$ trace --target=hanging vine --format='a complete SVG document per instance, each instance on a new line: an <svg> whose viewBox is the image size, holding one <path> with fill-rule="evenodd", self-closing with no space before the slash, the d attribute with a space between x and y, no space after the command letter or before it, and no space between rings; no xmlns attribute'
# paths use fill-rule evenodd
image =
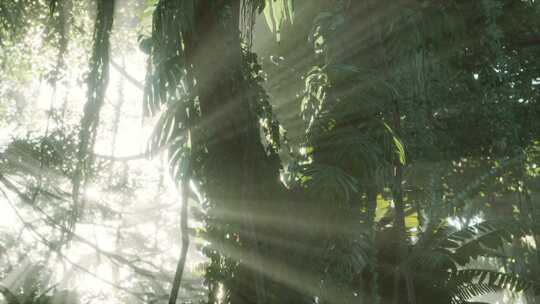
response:
<svg viewBox="0 0 540 304"><path fill-rule="evenodd" d="M78 218L82 215L84 198L80 199L80 193L84 186L90 173L93 160L92 153L98 128L100 111L103 105L109 77L110 41L110 36L112 28L115 8L115 0L97 0L97 12L93 39L94 43L92 53L90 60L90 70L87 80L88 87L87 94L87 101L84 107L83 118L82 116L77 156L77 165L73 177L73 188L72 192L73 204L73 213L69 225L72 230Z"/></svg>

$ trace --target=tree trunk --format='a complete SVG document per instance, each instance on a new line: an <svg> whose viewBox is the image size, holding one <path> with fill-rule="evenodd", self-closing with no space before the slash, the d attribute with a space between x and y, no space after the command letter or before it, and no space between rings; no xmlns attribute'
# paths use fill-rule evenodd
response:
<svg viewBox="0 0 540 304"><path fill-rule="evenodd" d="M288 253L275 244L292 242L288 235L279 233L288 230L282 227L278 229L272 221L258 220L264 217L271 218L279 215L286 207L284 188L279 181L279 162L268 156L261 142L258 120L255 110L255 102L249 93L248 78L245 74L239 27L240 0L224 0L211 5L206 1L198 1L195 7L193 31L184 33L185 51L188 70L195 80L194 90L199 99L201 120L197 126L193 126L195 145L204 144L207 150L206 156L202 161L203 184L210 206L208 224L216 239L211 241L220 254L238 262L234 275L220 283L225 286L229 303L301 303L306 299L299 290L303 280L287 278L286 272L296 266L287 257Z"/></svg>

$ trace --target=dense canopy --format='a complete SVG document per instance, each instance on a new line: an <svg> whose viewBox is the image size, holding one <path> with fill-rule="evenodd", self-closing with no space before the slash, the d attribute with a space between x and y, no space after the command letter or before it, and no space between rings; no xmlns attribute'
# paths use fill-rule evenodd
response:
<svg viewBox="0 0 540 304"><path fill-rule="evenodd" d="M531 0L0 0L0 304L154 303L261 304L393 304L540 303L540 2Z"/></svg>

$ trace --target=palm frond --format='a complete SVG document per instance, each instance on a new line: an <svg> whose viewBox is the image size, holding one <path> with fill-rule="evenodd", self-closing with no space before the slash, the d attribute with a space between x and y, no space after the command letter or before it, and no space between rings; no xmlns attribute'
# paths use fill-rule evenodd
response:
<svg viewBox="0 0 540 304"><path fill-rule="evenodd" d="M515 292L520 292L532 289L537 290L540 286L537 282L526 279L513 274L510 274L497 271L482 269L472 269L464 269L453 272L449 277L448 286L451 288L455 288L464 295L471 294L473 297L475 292L481 293L483 291L499 289L506 289ZM465 287L463 286L478 285L475 287Z"/></svg>
<svg viewBox="0 0 540 304"><path fill-rule="evenodd" d="M358 192L358 181L340 168L329 165L308 165L303 168L302 172L303 174L304 184L312 193L330 195L333 197L341 197L346 202L350 201L354 194Z"/></svg>
<svg viewBox="0 0 540 304"><path fill-rule="evenodd" d="M185 55L181 46L183 42L183 36L193 31L193 1L159 1L153 13L152 24L152 34L151 38L142 39L145 45L145 49L151 54L148 63L143 104L144 113L147 115L154 115L160 110L162 105L169 103L178 96L178 91L184 87L182 80L185 75L184 67L185 59Z"/></svg>
<svg viewBox="0 0 540 304"><path fill-rule="evenodd" d="M482 284L478 283L474 284L467 283L467 284L460 285L454 293L454 297L452 300L452 304L461 304L470 303L466 301L472 299L473 298L500 291L503 289L498 287L486 284Z"/></svg>
<svg viewBox="0 0 540 304"><path fill-rule="evenodd" d="M521 237L530 232L530 225L525 224L512 220L493 220L484 222L470 226L448 235L441 243L441 247L446 249L452 252L452 256L459 265L464 265L472 259L484 255L486 249L500 249L504 243L510 243L513 237Z"/></svg>

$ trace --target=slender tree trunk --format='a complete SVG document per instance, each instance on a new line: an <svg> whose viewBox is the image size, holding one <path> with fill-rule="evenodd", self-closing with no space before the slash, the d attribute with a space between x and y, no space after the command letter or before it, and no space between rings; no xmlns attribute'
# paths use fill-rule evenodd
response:
<svg viewBox="0 0 540 304"><path fill-rule="evenodd" d="M181 221L181 230L182 244L180 257L177 266L172 286L171 293L169 299L169 304L175 304L177 299L179 290L183 275L188 252L189 242L188 219L188 206L189 198L188 200L189 186L190 180L189 175L183 178L182 185L182 198Z"/></svg>

